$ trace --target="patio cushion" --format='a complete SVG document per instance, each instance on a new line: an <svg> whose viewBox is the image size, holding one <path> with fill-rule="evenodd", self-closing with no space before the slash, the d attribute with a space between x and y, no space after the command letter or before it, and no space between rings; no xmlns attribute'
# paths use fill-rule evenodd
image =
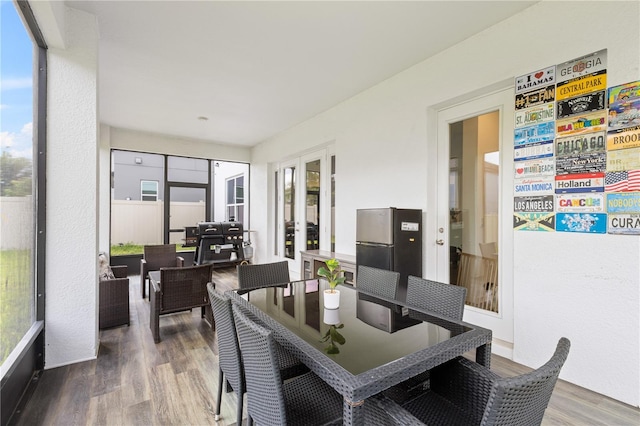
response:
<svg viewBox="0 0 640 426"><path fill-rule="evenodd" d="M106 254L102 252L98 255L99 261L99 280L115 279L115 276L110 265Z"/></svg>

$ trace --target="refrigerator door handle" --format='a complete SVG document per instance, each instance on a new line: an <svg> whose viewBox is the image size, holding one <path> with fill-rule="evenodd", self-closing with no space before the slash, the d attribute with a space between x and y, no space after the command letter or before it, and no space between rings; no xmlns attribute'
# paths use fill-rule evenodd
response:
<svg viewBox="0 0 640 426"><path fill-rule="evenodd" d="M378 243L368 242L357 241L356 244L357 245L369 246L376 247L393 247L393 244Z"/></svg>

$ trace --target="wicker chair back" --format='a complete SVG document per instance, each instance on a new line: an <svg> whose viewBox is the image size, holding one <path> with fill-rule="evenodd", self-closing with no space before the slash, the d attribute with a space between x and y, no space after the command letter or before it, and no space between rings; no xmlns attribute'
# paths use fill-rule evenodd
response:
<svg viewBox="0 0 640 426"><path fill-rule="evenodd" d="M399 285L400 273L392 271L384 270L367 266L360 265L358 268L357 277L357 287L364 290L380 296L392 299L396 299Z"/></svg>
<svg viewBox="0 0 640 426"><path fill-rule="evenodd" d="M432 281L413 276L408 276L407 293L406 301L408 305L428 310L455 320L462 320L464 310L466 295L466 288L454 285Z"/></svg>
<svg viewBox="0 0 640 426"><path fill-rule="evenodd" d="M238 286L242 290L268 286L278 284L286 283L290 281L289 269L287 261L282 261L273 263L257 264L242 264L237 266Z"/></svg>

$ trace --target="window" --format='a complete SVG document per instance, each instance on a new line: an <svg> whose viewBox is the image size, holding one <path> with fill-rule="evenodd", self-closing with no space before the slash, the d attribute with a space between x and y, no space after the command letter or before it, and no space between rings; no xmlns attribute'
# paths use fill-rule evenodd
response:
<svg viewBox="0 0 640 426"><path fill-rule="evenodd" d="M158 181L149 181L141 180L141 201L158 201Z"/></svg>
<svg viewBox="0 0 640 426"><path fill-rule="evenodd" d="M235 221L242 222L244 217L244 176L238 176L227 180L226 185L227 190L226 201L227 221Z"/></svg>
<svg viewBox="0 0 640 426"><path fill-rule="evenodd" d="M3 216L0 225L0 366L2 385L2 424L7 424L10 416L31 379L34 371L43 369L44 325L44 268L38 267L45 264L45 233L38 231L45 221L46 97L46 78L47 72L46 47L28 2L24 1L13 2L1 1L0 6L0 69L2 105L0 109L0 210Z"/></svg>
<svg viewBox="0 0 640 426"><path fill-rule="evenodd" d="M0 167L0 208L2 215L0 238L0 279L0 361L4 363L35 321L34 285L35 281L35 243L34 239L35 219L33 140L33 125L34 121L33 96L34 73L33 68L34 46L12 2L2 1L1 6L2 47L1 52L2 106L0 113L2 153Z"/></svg>
<svg viewBox="0 0 640 426"><path fill-rule="evenodd" d="M223 222L232 217L248 226L248 195L245 191L245 182L248 182L249 164L132 151L112 150L111 226L110 231L111 256L138 255L142 253L144 245L175 243L179 251L192 251L196 248L187 243L187 235L199 222L208 221ZM232 183L232 191L227 195L227 183ZM229 204L228 197L232 200Z"/></svg>

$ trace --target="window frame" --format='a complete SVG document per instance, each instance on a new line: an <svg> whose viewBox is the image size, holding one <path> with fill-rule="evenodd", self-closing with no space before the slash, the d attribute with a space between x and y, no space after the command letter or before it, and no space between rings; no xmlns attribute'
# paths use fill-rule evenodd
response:
<svg viewBox="0 0 640 426"><path fill-rule="evenodd" d="M159 191L159 182L154 180L141 180L140 183L140 196L141 201L158 201ZM145 190L144 188L145 182L146 184L151 183L155 184L155 194L145 194ZM145 197L155 197L155 199L145 199Z"/></svg>
<svg viewBox="0 0 640 426"><path fill-rule="evenodd" d="M244 185L245 178L245 174L241 174L225 179L225 191L227 192L225 195L225 209L227 220L231 220L231 215L229 214L230 208L233 209L235 221L238 222L243 222L244 220L245 194L245 183ZM242 202L237 202L238 198L237 193L239 187L243 188L242 189ZM230 203L229 184L231 182L233 182L233 186L232 197L233 202ZM239 178L243 180L242 186L238 186L237 181L238 183ZM239 208L242 208L242 215L238 213Z"/></svg>
<svg viewBox="0 0 640 426"><path fill-rule="evenodd" d="M2 424L7 424L17 410L26 403L27 388L38 382L32 379L39 376L44 369L45 337L45 297L46 212L46 208L47 100L47 46L28 1L24 0L15 0L14 4L33 43L33 80L34 84L33 103L33 152L32 167L34 215L33 268L32 278L34 297L33 307L35 311L34 320L30 328L17 346L2 365L0 374L2 390Z"/></svg>

